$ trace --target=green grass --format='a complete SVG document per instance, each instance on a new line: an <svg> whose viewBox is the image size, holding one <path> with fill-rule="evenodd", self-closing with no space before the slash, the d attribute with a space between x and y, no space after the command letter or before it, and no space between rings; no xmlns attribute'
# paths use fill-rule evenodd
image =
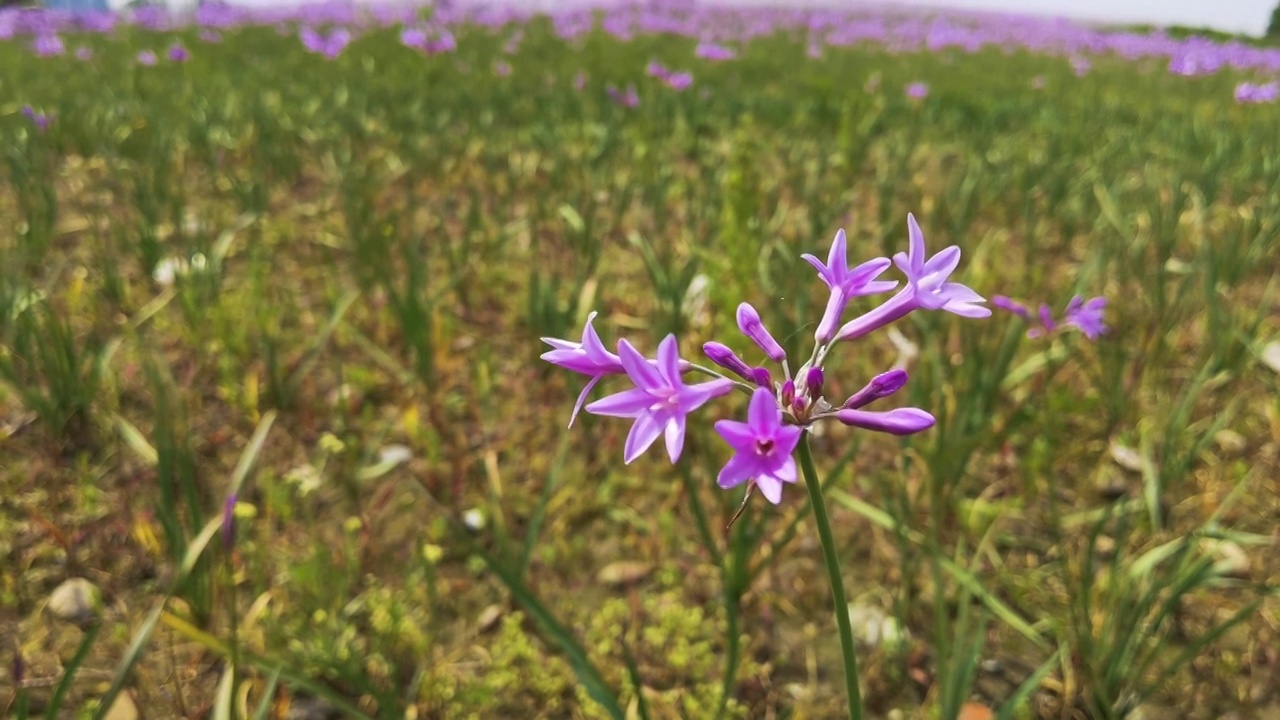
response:
<svg viewBox="0 0 1280 720"><path fill-rule="evenodd" d="M1063 59L1016 52L905 54L859 45L807 60L802 40L763 36L726 64L695 61L692 40L659 35L622 42L597 31L569 46L539 20L528 26L509 78L493 74L505 35L464 27L456 54L423 58L380 29L329 62L269 28L240 28L209 45L182 31L192 61L136 67L138 49L167 49L173 38L133 29L65 40L93 47L94 61L36 57L16 39L0 51L0 585L0 622L32 681L1 706L41 717L56 686L62 707L91 717L105 692L130 689L149 716L277 717L309 695L364 717L764 717L839 717L846 705L829 599L805 493L791 487L778 508L754 499L731 533L722 530L742 499L713 482L728 453L710 423L743 411L727 399L694 415L680 468L655 455L622 465L626 423L586 415L564 430L580 379L540 363L540 335L574 337L590 310L607 344L625 335L647 353L676 331L686 358L715 338L758 360L734 329L734 308L749 300L792 354L804 347L827 297L800 253L823 255L837 227L848 230L852 261L905 249L907 211L918 217L932 248L963 247L962 283L1059 309L1073 293L1108 296L1109 335L1028 340L1018 319L916 314L898 328L916 347L906 401L938 416L937 428L905 442L831 427L812 441L851 603L881 607L908 633L903 642L858 650L868 716L942 717L975 700L1013 717L1120 717L1141 705L1149 717L1255 717L1280 705L1271 685L1280 605L1273 597L1280 379L1255 358L1279 334L1272 277L1280 259L1280 106L1232 104L1236 75L1175 78L1158 62L1097 58L1083 79ZM71 575L99 584L108 602L90 641L42 612L50 590ZM899 356L884 334L845 349L827 369L828 395L849 395ZM695 73L695 87L677 95L643 74L650 58ZM231 478L241 504L234 547L215 539ZM638 83L639 108L613 106L603 86ZM43 134L18 112L25 103L57 117ZM928 81L930 96L913 103L902 87ZM1118 445L1139 459L1131 470L1112 460ZM404 463L381 456L393 444L413 453Z"/></svg>

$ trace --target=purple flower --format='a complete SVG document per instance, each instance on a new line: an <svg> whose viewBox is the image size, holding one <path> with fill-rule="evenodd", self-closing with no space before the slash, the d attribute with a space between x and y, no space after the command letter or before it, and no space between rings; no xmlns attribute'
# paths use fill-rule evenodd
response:
<svg viewBox="0 0 1280 720"><path fill-rule="evenodd" d="M720 487L728 489L751 480L772 504L780 503L783 484L797 482L797 469L793 454L804 430L797 426L782 424L783 416L771 391L765 388L757 388L753 394L748 409L747 422L724 420L717 421L713 427L736 452L720 471L717 481Z"/></svg>
<svg viewBox="0 0 1280 720"><path fill-rule="evenodd" d="M646 74L651 77L664 78L667 76L668 72L661 64L655 61L651 61L646 67Z"/></svg>
<svg viewBox="0 0 1280 720"><path fill-rule="evenodd" d="M572 83L575 90L580 92L585 89L587 78L586 74L580 71L574 75Z"/></svg>
<svg viewBox="0 0 1280 720"><path fill-rule="evenodd" d="M40 133L46 132L51 123L54 118L42 112L36 111L29 105L24 105L21 111L22 115L28 118Z"/></svg>
<svg viewBox="0 0 1280 720"><path fill-rule="evenodd" d="M928 429L936 423L935 418L928 412L915 408L901 408L884 412L868 411L856 409L841 409L835 413L836 419L847 425L901 436L912 434Z"/></svg>
<svg viewBox="0 0 1280 720"><path fill-rule="evenodd" d="M137 54L136 59L137 63L144 66L154 66L157 62L157 57L154 51L148 50L143 50Z"/></svg>
<svg viewBox="0 0 1280 720"><path fill-rule="evenodd" d="M75 52L75 56L78 60L85 61L92 59L93 55L92 50L85 46L79 46Z"/></svg>
<svg viewBox="0 0 1280 720"><path fill-rule="evenodd" d="M1075 73L1078 77L1082 77L1086 75L1091 68L1091 62L1086 58L1079 56L1074 56L1070 58L1070 63Z"/></svg>
<svg viewBox="0 0 1280 720"><path fill-rule="evenodd" d="M909 252L895 254L893 262L907 277L908 286L879 307L843 325L834 337L836 341L860 337L903 317L915 309L944 310L967 318L981 318L990 316L990 310L977 304L986 300L967 286L947 281L959 262L962 250L957 246L951 246L927 259L923 235L913 215L908 214Z"/></svg>
<svg viewBox="0 0 1280 720"><path fill-rule="evenodd" d="M738 306L736 318L740 331L763 351L772 361L781 363L785 361L786 355L784 350L763 325L760 316L753 306L748 303L744 302Z"/></svg>
<svg viewBox="0 0 1280 720"><path fill-rule="evenodd" d="M614 103L624 107L633 108L638 107L640 100L634 84L629 84L625 93L610 85L606 86L606 93Z"/></svg>
<svg viewBox="0 0 1280 720"><path fill-rule="evenodd" d="M730 60L736 57L735 51L727 47L713 43L704 41L699 43L695 50L695 57L712 61L721 61Z"/></svg>
<svg viewBox="0 0 1280 720"><path fill-rule="evenodd" d="M1085 302L1079 295L1072 297L1064 313L1062 325L1077 327L1088 339L1093 340L1108 331L1108 327L1104 323L1103 314L1107 302L1105 297L1095 297Z"/></svg>
<svg viewBox="0 0 1280 720"><path fill-rule="evenodd" d="M693 83L693 77L691 73L687 72L671 72L662 80L667 86L676 91L682 91L688 89Z"/></svg>
<svg viewBox="0 0 1280 720"><path fill-rule="evenodd" d="M42 33L33 41L31 47L37 56L44 57L58 56L64 54L65 48L62 39L55 33Z"/></svg>
<svg viewBox="0 0 1280 720"><path fill-rule="evenodd" d="M915 82L906 86L905 93L909 98L921 100L927 97L929 93L929 88L928 84L921 82Z"/></svg>
<svg viewBox="0 0 1280 720"><path fill-rule="evenodd" d="M550 345L553 349L541 355L541 359L576 373L586 375L591 378L576 400L568 427L572 426L587 396L601 378L607 375L623 374L625 370L620 358L606 349L592 325L593 320L597 313L593 312L588 315L583 331L581 341L577 342L545 337L540 339L545 343Z"/></svg>
<svg viewBox="0 0 1280 720"><path fill-rule="evenodd" d="M1077 295L1070 300L1064 312L1063 318L1060 322L1053 317L1052 311L1048 305L1042 304L1034 316L1027 305L1003 296L995 296L992 300L993 306L1016 315L1032 325L1026 336L1030 338L1043 337L1054 333L1061 327L1075 327L1092 340L1109 331L1102 316L1107 302L1105 297L1096 297L1086 301Z"/></svg>
<svg viewBox="0 0 1280 720"><path fill-rule="evenodd" d="M345 28L336 28L329 36L325 37L311 27L304 27L299 33L299 38L306 49L317 54L321 54L330 59L334 59L340 55L351 41L351 33Z"/></svg>
<svg viewBox="0 0 1280 720"><path fill-rule="evenodd" d="M1280 82L1274 82L1263 84L1255 84L1247 82L1243 82L1236 86L1234 96L1236 102L1240 104L1259 103L1268 103L1275 102L1280 96Z"/></svg>
<svg viewBox="0 0 1280 720"><path fill-rule="evenodd" d="M681 365L675 335L668 335L659 346L656 367L652 365L625 339L618 342L618 353L626 373L637 387L598 400L586 406L587 412L606 416L634 418L634 423L625 444L624 462L629 464L652 445L659 436L664 436L667 453L674 464L682 452L686 429L686 416L710 400L732 391L733 381L723 378L686 386L681 377Z"/></svg>
<svg viewBox="0 0 1280 720"><path fill-rule="evenodd" d="M820 278L830 289L830 296L824 313L815 333L815 338L820 345L831 342L849 300L856 297L890 291L899 284L895 281L874 281L892 263L886 258L876 258L849 269L847 262L847 240L845 230L839 229L833 241L825 265L816 257L807 253L800 256L817 270Z"/></svg>
<svg viewBox="0 0 1280 720"><path fill-rule="evenodd" d="M496 61L493 67L495 74L501 77L506 77L511 75L512 71L512 66L508 63L504 61Z"/></svg>
<svg viewBox="0 0 1280 720"><path fill-rule="evenodd" d="M176 43L167 50L168 57L170 61L181 63L187 61L189 58L189 53L187 49L179 43Z"/></svg>

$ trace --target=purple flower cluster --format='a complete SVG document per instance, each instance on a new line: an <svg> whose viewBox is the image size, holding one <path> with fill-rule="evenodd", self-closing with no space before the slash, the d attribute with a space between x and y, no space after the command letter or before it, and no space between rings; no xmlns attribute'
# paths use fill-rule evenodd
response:
<svg viewBox="0 0 1280 720"><path fill-rule="evenodd" d="M425 29L417 28L405 28L400 35L401 43L407 47L418 50L428 55L448 53L455 51L457 46L453 34L446 29L440 28Z"/></svg>
<svg viewBox="0 0 1280 720"><path fill-rule="evenodd" d="M1061 329L1075 328L1092 341L1109 331L1103 317L1106 304L1106 297L1096 297L1086 301L1079 295L1074 296L1069 302L1060 321L1054 318L1051 308L1045 304L1040 305L1037 313L1033 314L1027 305L1004 296L997 295L992 298L992 305L998 308L1014 314L1032 325L1026 335L1031 338L1041 337L1051 335Z"/></svg>
<svg viewBox="0 0 1280 720"><path fill-rule="evenodd" d="M541 356L545 361L590 378L573 406L570 427L595 386L607 376L625 376L635 386L585 405L588 413L632 419L633 424L624 447L624 461L629 464L662 437L670 461L677 462L683 447L689 415L710 401L738 389L751 397L746 422L720 420L714 427L735 452L719 473L718 484L726 489L750 482L772 503L780 502L783 485L797 481L796 465L792 456L806 429L820 421L831 420L851 426L904 436L930 428L936 422L930 413L913 407L874 412L863 408L902 389L908 374L899 368L873 377L867 385L836 406L827 400L825 360L837 343L864 336L918 310L943 310L971 318L990 316L982 297L969 288L949 280L961 257L956 245L928 257L923 236L913 216L908 216L909 248L892 259L878 258L850 267L847 258L847 238L843 229L835 235L825 263L812 255L804 255L830 293L810 356L792 373L787 353L765 326L757 310L745 301L737 308L737 328L781 373L779 382L767 366L749 364L724 343L706 342L702 351L716 369L681 360L675 335L664 337L653 360L644 357L628 340L618 340L616 355L606 348L592 325L596 313L589 315L580 341L542 338L552 349ZM877 279L886 269L896 265L906 281L890 299L861 316L840 324L850 299L897 290L900 282ZM683 374L695 371L713 378L703 383L685 384Z"/></svg>
<svg viewBox="0 0 1280 720"><path fill-rule="evenodd" d="M701 42L695 49L695 56L699 58L714 61L722 61L731 60L736 57L736 52L732 49L723 45L709 42Z"/></svg>
<svg viewBox="0 0 1280 720"><path fill-rule="evenodd" d="M1237 85L1234 94L1235 101L1240 104L1274 103L1280 96L1280 82L1273 82L1258 84L1243 82Z"/></svg>
<svg viewBox="0 0 1280 720"><path fill-rule="evenodd" d="M655 61L649 63L646 69L647 74L658 79L672 89L678 91L682 91L687 89L693 85L693 77L691 73L674 71L667 68Z"/></svg>
<svg viewBox="0 0 1280 720"><path fill-rule="evenodd" d="M334 59L340 55L351 41L352 37L350 31L342 27L336 28L327 37L311 27L304 27L299 32L299 37L304 47L310 52L322 55L330 59Z"/></svg>

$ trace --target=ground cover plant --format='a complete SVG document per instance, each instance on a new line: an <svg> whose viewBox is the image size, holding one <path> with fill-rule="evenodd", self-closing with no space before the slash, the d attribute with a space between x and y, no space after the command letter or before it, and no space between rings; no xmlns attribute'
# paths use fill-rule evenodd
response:
<svg viewBox="0 0 1280 720"><path fill-rule="evenodd" d="M1280 712L1276 537L1280 408L1280 336L1274 282L1280 221L1279 50L1004 16L677 7L651 3L535 14L493 7L321 6L257 12L210 5L182 18L143 8L118 16L0 13L0 510L0 708L10 717L479 717L1249 718Z"/></svg>

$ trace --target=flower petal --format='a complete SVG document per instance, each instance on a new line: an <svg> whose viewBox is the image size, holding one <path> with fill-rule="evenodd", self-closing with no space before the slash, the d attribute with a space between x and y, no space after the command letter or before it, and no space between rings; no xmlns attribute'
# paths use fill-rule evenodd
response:
<svg viewBox="0 0 1280 720"><path fill-rule="evenodd" d="M681 454L686 432L686 415L676 414L669 418L665 424L664 429L666 448L670 459L673 464L677 462Z"/></svg>
<svg viewBox="0 0 1280 720"><path fill-rule="evenodd" d="M682 383L680 371L680 363L678 343L674 334L668 334L659 345L657 357L657 368L668 387L679 387Z"/></svg>
<svg viewBox="0 0 1280 720"><path fill-rule="evenodd" d="M747 423L731 420L720 420L715 422L714 429L732 448L739 452L751 452L754 447L756 436Z"/></svg>
<svg viewBox="0 0 1280 720"><path fill-rule="evenodd" d="M584 402L589 393L598 383L602 377L598 375L591 378L579 395L574 406L568 426L568 428L572 428L577 416L582 408Z"/></svg>
<svg viewBox="0 0 1280 720"><path fill-rule="evenodd" d="M620 339L618 343L619 356L624 369L633 382L640 388L647 391L654 392L665 390L667 386L658 370L645 359L626 339Z"/></svg>
<svg viewBox="0 0 1280 720"><path fill-rule="evenodd" d="M847 274L847 238L845 230L841 228L837 232L833 240L829 253L827 265L833 275L839 277Z"/></svg>
<svg viewBox="0 0 1280 720"><path fill-rule="evenodd" d="M650 447L662 433L662 429L651 412L637 417L628 435L624 449L624 463L629 464Z"/></svg>
<svg viewBox="0 0 1280 720"><path fill-rule="evenodd" d="M766 440L773 439L781 423L781 412L772 392L765 388L757 388L753 393L748 410L748 424L757 439Z"/></svg>
<svg viewBox="0 0 1280 720"><path fill-rule="evenodd" d="M767 476L759 476L755 481L763 496L771 503L775 505L780 504L782 492L782 483L775 478Z"/></svg>
<svg viewBox="0 0 1280 720"><path fill-rule="evenodd" d="M616 417L634 417L646 412L654 403L653 397L645 391L639 388L633 388L604 397L584 407L587 412L598 415Z"/></svg>
<svg viewBox="0 0 1280 720"><path fill-rule="evenodd" d="M721 488L730 488L738 485L748 480L755 474L757 469L756 464L750 456L735 453L726 463L718 474L717 483Z"/></svg>

